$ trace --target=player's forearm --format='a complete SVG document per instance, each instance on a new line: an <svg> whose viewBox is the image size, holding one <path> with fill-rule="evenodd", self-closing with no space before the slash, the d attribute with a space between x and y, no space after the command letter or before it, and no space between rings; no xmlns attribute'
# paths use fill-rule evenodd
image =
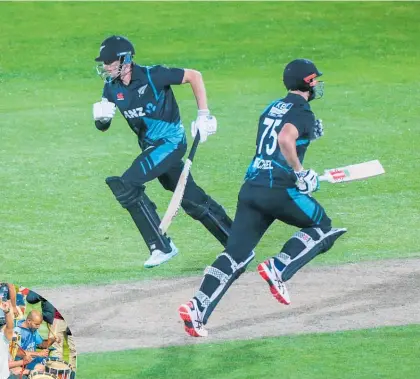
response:
<svg viewBox="0 0 420 379"><path fill-rule="evenodd" d="M301 163L298 157L296 149L296 144L295 140L291 139L284 139L281 141L279 141L279 144L281 152L285 158L288 164L292 167L294 171L301 171L303 168Z"/></svg>
<svg viewBox="0 0 420 379"><path fill-rule="evenodd" d="M192 90L196 99L197 106L199 110L209 109L208 108L206 90L202 76L200 72L195 70L186 69L185 78L184 77L185 82L189 82L192 88Z"/></svg>

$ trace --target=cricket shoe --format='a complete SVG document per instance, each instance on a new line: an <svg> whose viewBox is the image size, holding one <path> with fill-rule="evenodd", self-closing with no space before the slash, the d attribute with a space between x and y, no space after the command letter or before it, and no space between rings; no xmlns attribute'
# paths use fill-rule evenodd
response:
<svg viewBox="0 0 420 379"><path fill-rule="evenodd" d="M270 291L277 301L283 304L288 305L290 304L290 297L287 288L285 284L281 279L281 273L275 266L275 258L270 258L257 266L258 271L260 275L269 285Z"/></svg>
<svg viewBox="0 0 420 379"><path fill-rule="evenodd" d="M151 253L150 257L146 261L144 264L145 269L146 268L152 268L160 265L168 261L172 258L178 254L178 249L174 244L172 241L170 241L171 251L167 253L165 253L158 249L153 250Z"/></svg>
<svg viewBox="0 0 420 379"><path fill-rule="evenodd" d="M181 305L178 309L179 314L185 325L184 330L190 335L194 337L208 337L208 331L204 327L202 320L202 316L197 303L196 299L192 299L187 303Z"/></svg>

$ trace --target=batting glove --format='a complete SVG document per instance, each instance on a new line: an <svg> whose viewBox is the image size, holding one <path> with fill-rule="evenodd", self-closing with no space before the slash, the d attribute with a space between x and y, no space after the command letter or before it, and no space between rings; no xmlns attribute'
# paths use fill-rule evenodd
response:
<svg viewBox="0 0 420 379"><path fill-rule="evenodd" d="M208 136L216 133L217 129L217 121L215 117L210 114L209 110L198 110L198 115L196 120L191 123L191 134L194 139L197 133L198 129L200 133L200 142L202 143L206 141Z"/></svg>
<svg viewBox="0 0 420 379"><path fill-rule="evenodd" d="M297 180L296 185L298 190L303 194L309 194L318 190L319 188L319 184L318 175L314 170L310 169L311 170L303 170L296 172L295 170L295 174L297 178Z"/></svg>
<svg viewBox="0 0 420 379"><path fill-rule="evenodd" d="M103 123L107 123L114 117L116 109L116 105L114 103L110 102L106 99L102 99L102 101L98 102L93 105L93 117L95 121L99 121Z"/></svg>
<svg viewBox="0 0 420 379"><path fill-rule="evenodd" d="M313 131L313 136L312 140L314 140L318 139L324 135L324 131L322 121L321 119L317 119L315 122L315 125Z"/></svg>

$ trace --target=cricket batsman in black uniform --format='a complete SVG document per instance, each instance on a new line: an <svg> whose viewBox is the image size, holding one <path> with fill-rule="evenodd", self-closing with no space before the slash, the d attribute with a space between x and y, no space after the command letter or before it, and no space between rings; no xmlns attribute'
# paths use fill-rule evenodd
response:
<svg viewBox="0 0 420 379"><path fill-rule="evenodd" d="M332 247L336 239L347 231L343 228L332 228L330 219L323 208L310 194L319 188L317 173L310 169L304 169L303 165L304 155L311 141L323 136L322 120L316 120L308 102L323 96L323 83L316 79L322 75L311 60L297 59L287 65L283 74L283 81L288 93L286 97L274 101L265 109L260 117L256 142L256 153L249 167L243 184L239 193L235 218L225 251L204 271L204 277L199 290L189 302L179 307L179 313L185 325L186 332L195 337L207 336L208 332L204 327L217 304L230 286L244 271L254 256L253 250L271 224L276 220L301 228L284 245L277 255L259 264L258 271L261 276L268 284L271 292L278 301L284 304L290 304L290 298L285 284L295 273L319 254L324 253Z"/></svg>
<svg viewBox="0 0 420 379"><path fill-rule="evenodd" d="M196 99L198 108L198 118L190 125L193 138L199 130L200 142L205 142L208 136L215 133L217 129L217 119L209 114L204 83L200 72L191 69L169 68L159 65L149 67L134 64L135 48L129 40L121 36L114 35L104 40L101 45L99 55L95 60L100 63L96 69L105 82L101 101L94 104L93 115L97 129L105 132L109 128L117 107L137 137L142 152L121 176L108 177L105 181L123 208L127 209L150 251L150 258L145 262L144 267L154 267L166 262L178 253L178 249L167 235L162 235L159 230L160 220L154 203L150 200L145 191L145 183L157 178L166 190L174 191L184 164L182 160L187 148L185 130L180 118L179 109L170 85L190 84ZM182 203L182 207L188 215L199 221L225 246L232 223L222 207L202 190L189 175Z"/></svg>

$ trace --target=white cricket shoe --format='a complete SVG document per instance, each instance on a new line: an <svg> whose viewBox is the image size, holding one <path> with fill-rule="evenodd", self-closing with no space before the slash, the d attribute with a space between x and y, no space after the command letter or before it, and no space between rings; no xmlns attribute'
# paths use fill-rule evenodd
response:
<svg viewBox="0 0 420 379"><path fill-rule="evenodd" d="M165 253L158 249L154 250L144 264L145 269L146 268L152 268L160 265L168 261L172 258L178 254L178 249L171 240L170 245L172 249L169 253Z"/></svg>
<svg viewBox="0 0 420 379"><path fill-rule="evenodd" d="M197 305L197 301L195 299L191 299L188 303L181 305L178 309L179 314L185 325L184 328L186 332L190 335L194 337L208 337L208 331L204 327L202 320L203 319L200 311Z"/></svg>
<svg viewBox="0 0 420 379"><path fill-rule="evenodd" d="M281 274L276 268L274 262L274 258L270 258L257 266L258 271L260 275L269 285L270 291L277 301L283 304L288 305L290 304L290 297L286 286L284 282L280 280Z"/></svg>

